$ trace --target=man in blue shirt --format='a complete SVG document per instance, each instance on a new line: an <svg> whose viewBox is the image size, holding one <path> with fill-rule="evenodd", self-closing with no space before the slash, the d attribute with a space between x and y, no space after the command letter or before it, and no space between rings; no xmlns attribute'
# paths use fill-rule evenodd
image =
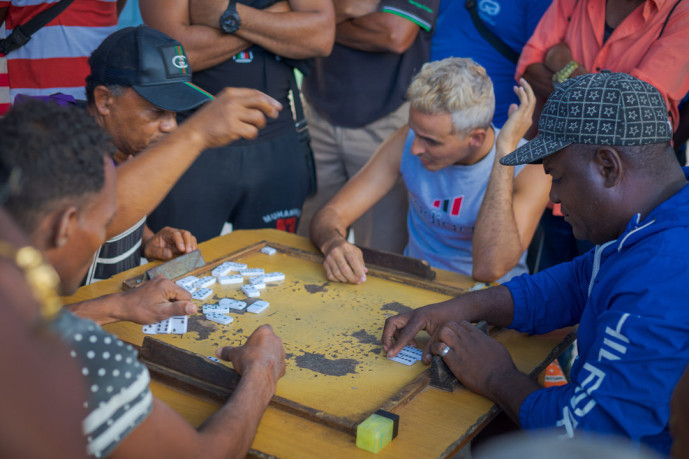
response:
<svg viewBox="0 0 689 459"><path fill-rule="evenodd" d="M466 386L496 402L525 429L556 427L567 437L588 431L621 435L669 454L671 443L668 426L671 393L689 361L689 310L686 306L686 286L689 279L689 230L687 172L677 163L670 141L672 133L662 96L654 87L629 75L609 72L581 76L564 82L550 97L539 120L539 136L501 160L506 165L542 162L546 173L552 176L551 201L561 203L566 220L572 225L575 237L597 243L595 250L532 276L523 275L497 287L473 293L388 319L382 336L387 355L394 355L423 328L433 336L423 355L426 363L438 353ZM505 347L476 330L469 322L479 320L529 333L542 333L578 323L578 356L571 370L571 384L545 389L516 369Z"/></svg>
<svg viewBox="0 0 689 459"><path fill-rule="evenodd" d="M469 57L484 67L493 82L496 101L495 114L492 123L501 128L507 119L510 104L519 102L512 89L515 84L516 61L511 61L500 53L476 28L464 1L450 0L441 0L435 29L431 42L431 61L439 60L449 57ZM543 14L550 4L552 0L476 0L476 8L479 18L486 27L518 55L530 37Z"/></svg>

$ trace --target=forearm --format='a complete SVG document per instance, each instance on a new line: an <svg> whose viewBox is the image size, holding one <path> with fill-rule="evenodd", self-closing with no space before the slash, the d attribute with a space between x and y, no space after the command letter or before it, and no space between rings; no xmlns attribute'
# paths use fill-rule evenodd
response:
<svg viewBox="0 0 689 459"><path fill-rule="evenodd" d="M123 232L154 210L177 181L198 156L205 147L205 143L193 128L187 128L183 125L176 130L169 134L142 153L121 164L117 168L117 214L107 229L107 240Z"/></svg>
<svg viewBox="0 0 689 459"><path fill-rule="evenodd" d="M168 16L159 14L161 8L170 9L169 5L161 0L142 0L140 6L142 17L146 25L157 29L177 40L183 45L191 66L194 72L209 68L227 60L239 52L248 48L252 44L238 36L221 33L217 23L214 28L200 24L192 24L188 11L189 5L185 2L172 4L173 7L182 9L184 13ZM217 22L221 14L217 14Z"/></svg>
<svg viewBox="0 0 689 459"><path fill-rule="evenodd" d="M366 15L376 11L380 0L339 0L334 3L336 25L346 20Z"/></svg>
<svg viewBox="0 0 689 459"><path fill-rule="evenodd" d="M117 293L99 297L94 299L68 305L63 306L68 310L79 317L92 320L100 325L116 322L120 320L119 313L121 301L120 299L121 295Z"/></svg>
<svg viewBox="0 0 689 459"><path fill-rule="evenodd" d="M441 311L442 317L434 322L441 323L452 321L459 322L463 321L476 322L483 320L492 325L504 327L510 324L513 319L514 305L510 291L505 286L498 286L475 292L469 292L448 301L428 306Z"/></svg>
<svg viewBox="0 0 689 459"><path fill-rule="evenodd" d="M332 247L338 245L346 240L347 229L347 225L335 210L327 205L319 211L313 219L310 226L310 237L315 246L324 254L326 255Z"/></svg>
<svg viewBox="0 0 689 459"><path fill-rule="evenodd" d="M307 5L292 4L292 12L273 12L265 10L259 10L239 4L238 11L242 22L240 29L234 34L247 41L260 46L280 56L296 59L301 59L315 57L324 57L330 54L334 40L334 12L331 2L326 2L317 8Z"/></svg>
<svg viewBox="0 0 689 459"><path fill-rule="evenodd" d="M338 24L336 31L335 41L340 44L352 48L369 52L391 52L400 54L406 51L415 40L419 27L410 21L390 13L376 12L360 17L354 18Z"/></svg>
<svg viewBox="0 0 689 459"><path fill-rule="evenodd" d="M496 372L491 381L488 381L488 387L489 391L486 397L497 403L516 424L520 426L519 414L521 406L525 399L532 393L542 388L533 380L513 367L501 372Z"/></svg>
<svg viewBox="0 0 689 459"><path fill-rule="evenodd" d="M525 249L522 245L520 234L514 214L513 200L514 184L514 168L500 165L496 155L496 160L491 172L487 188L475 225L472 242L472 278L484 282L491 282L500 278L516 265Z"/></svg>
<svg viewBox="0 0 689 459"><path fill-rule="evenodd" d="M219 446L218 451L224 457L245 457L248 452L263 414L275 392L275 387L268 376L259 372L252 373L243 374L237 387L228 403L206 421L199 429L200 436L209 439L200 443L209 445L214 444Z"/></svg>
<svg viewBox="0 0 689 459"><path fill-rule="evenodd" d="M534 92L539 99L546 100L550 94L554 89L552 78L554 73L550 70L542 63L535 63L528 66L522 76L531 86L533 88Z"/></svg>

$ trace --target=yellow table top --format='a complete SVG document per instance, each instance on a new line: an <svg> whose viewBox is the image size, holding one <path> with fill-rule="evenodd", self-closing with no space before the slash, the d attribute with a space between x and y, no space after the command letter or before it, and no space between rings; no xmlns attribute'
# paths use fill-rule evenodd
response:
<svg viewBox="0 0 689 459"><path fill-rule="evenodd" d="M218 326L205 320L201 314L190 316L190 332L184 335L156 335L155 338L202 355L212 355L219 345L240 345L259 324L270 323L283 340L288 357L287 375L278 383L278 395L336 416L358 421L362 415L376 409L426 368L419 363L409 367L392 362L384 357L378 340L385 318L402 309L414 308L449 298L446 294L371 276L360 286L328 283L321 267L313 262L281 252L271 256L255 252L239 259L252 267L263 267L267 272L280 271L286 273L286 280L263 291L261 297L271 303L269 310L257 315L249 314L238 315L230 326ZM463 389L450 393L427 387L407 404L394 410L400 417L399 436L377 455L384 457L431 457L451 455L465 444L497 411L497 407L486 399ZM364 457L371 454L355 447L355 437L270 406L265 413L251 449L279 457ZM274 230L234 231L200 245L207 263L262 241L310 252L318 252L307 239ZM496 336L510 351L517 367L527 373L539 372L568 331L531 337L503 329ZM153 381L152 393L178 411L193 425L198 426L218 408L218 404L182 392ZM123 281L153 266L148 265L121 274L112 279L85 286L64 302L70 303L117 291ZM104 327L126 341L139 345L144 340L140 325L123 322ZM437 269L435 285L466 289L474 283L470 278ZM212 287L217 297L243 298L237 287L216 285Z"/></svg>

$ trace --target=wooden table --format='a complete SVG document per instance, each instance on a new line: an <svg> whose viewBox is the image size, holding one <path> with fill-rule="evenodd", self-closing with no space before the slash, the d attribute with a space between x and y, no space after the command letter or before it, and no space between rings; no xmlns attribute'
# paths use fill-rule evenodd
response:
<svg viewBox="0 0 689 459"><path fill-rule="evenodd" d="M378 453L378 457L449 457L465 445L498 413L499 408L489 400L463 389L450 393L428 387L394 412L400 415L399 436ZM265 412L252 447L254 453L288 458L329 457L370 457L371 453L356 448L354 436L270 406ZM510 352L518 369L528 374L537 375L564 348L571 330L564 330L541 336L529 336L508 330L500 330L495 336ZM313 253L318 252L307 239L274 230L257 230L253 231L238 231L203 243L200 247L206 261L210 262L253 244L263 241ZM154 395L173 407L194 426L198 426L220 407L217 403L176 390L171 387L154 381L151 386ZM153 266L148 265L122 273L114 278L83 287L73 296L65 299L66 304L118 291L123 280L130 278ZM260 323L271 323L280 336L280 328L290 325L272 322L269 315L242 318L247 329L239 328L220 336L230 340L225 344L238 344L237 339L247 335ZM142 345L143 337L140 324L118 323L105 326L106 330L133 344ZM450 286L468 289L475 283L468 277L436 269L437 276L434 282L440 287ZM388 365L389 361L381 356L370 357L377 366L379 386L387 389L387 382L403 366L396 364ZM171 337L173 344L208 356L212 351L209 343L201 339ZM343 383L322 378L323 384L332 384L333 399L344 392L344 383L349 394L363 376L349 375ZM303 370L288 366L288 375L278 385L278 391L299 391L300 381L294 376ZM320 266L299 266L298 275L324 284L327 280ZM334 284L332 288L357 296L357 286ZM399 285L386 286L383 281L370 279L367 283L379 282L378 289L399 289ZM285 305L291 295L285 285L280 294L280 299ZM429 292L428 300L418 305L439 301L436 294ZM270 307L277 310L282 306L273 299ZM377 311L379 321L384 321L385 316ZM415 364L417 373L421 371L420 364ZM292 344L286 342L287 353ZM342 404L352 404L343 399Z"/></svg>

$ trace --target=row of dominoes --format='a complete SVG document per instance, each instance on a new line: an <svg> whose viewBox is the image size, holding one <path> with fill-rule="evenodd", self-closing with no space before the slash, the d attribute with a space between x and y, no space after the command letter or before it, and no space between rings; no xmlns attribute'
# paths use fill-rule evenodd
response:
<svg viewBox="0 0 689 459"><path fill-rule="evenodd" d="M285 280L285 274L280 272L265 273L262 268L241 268L239 275L219 275L217 278L212 276L207 276L200 278L193 276L188 276L175 282L180 286L192 294L192 299L202 301L208 298L213 292L210 287L218 281L221 285L234 284L243 284L244 277L248 277L249 283L242 285L241 289L247 297L260 297L260 290L266 288L266 282L275 282ZM231 264L237 266L247 266L242 264L227 262L213 269L213 271L226 264Z"/></svg>
<svg viewBox="0 0 689 459"><path fill-rule="evenodd" d="M188 320L188 316L174 316L160 322L143 326L143 334L183 334L187 332Z"/></svg>
<svg viewBox="0 0 689 459"><path fill-rule="evenodd" d="M423 350L408 345L401 349L397 355L393 357L388 357L390 360L407 365L412 365L421 360L423 354Z"/></svg>
<svg viewBox="0 0 689 459"><path fill-rule="evenodd" d="M269 307L269 302L262 300L258 300L251 304L247 307L245 302L230 299L226 299L220 300L220 303L216 305L203 305L203 312L207 320L215 322L224 325L231 323L234 319L228 315L231 309L240 310L246 309L247 312L257 314L262 312ZM232 305L222 304L223 300L228 300L233 302Z"/></svg>

